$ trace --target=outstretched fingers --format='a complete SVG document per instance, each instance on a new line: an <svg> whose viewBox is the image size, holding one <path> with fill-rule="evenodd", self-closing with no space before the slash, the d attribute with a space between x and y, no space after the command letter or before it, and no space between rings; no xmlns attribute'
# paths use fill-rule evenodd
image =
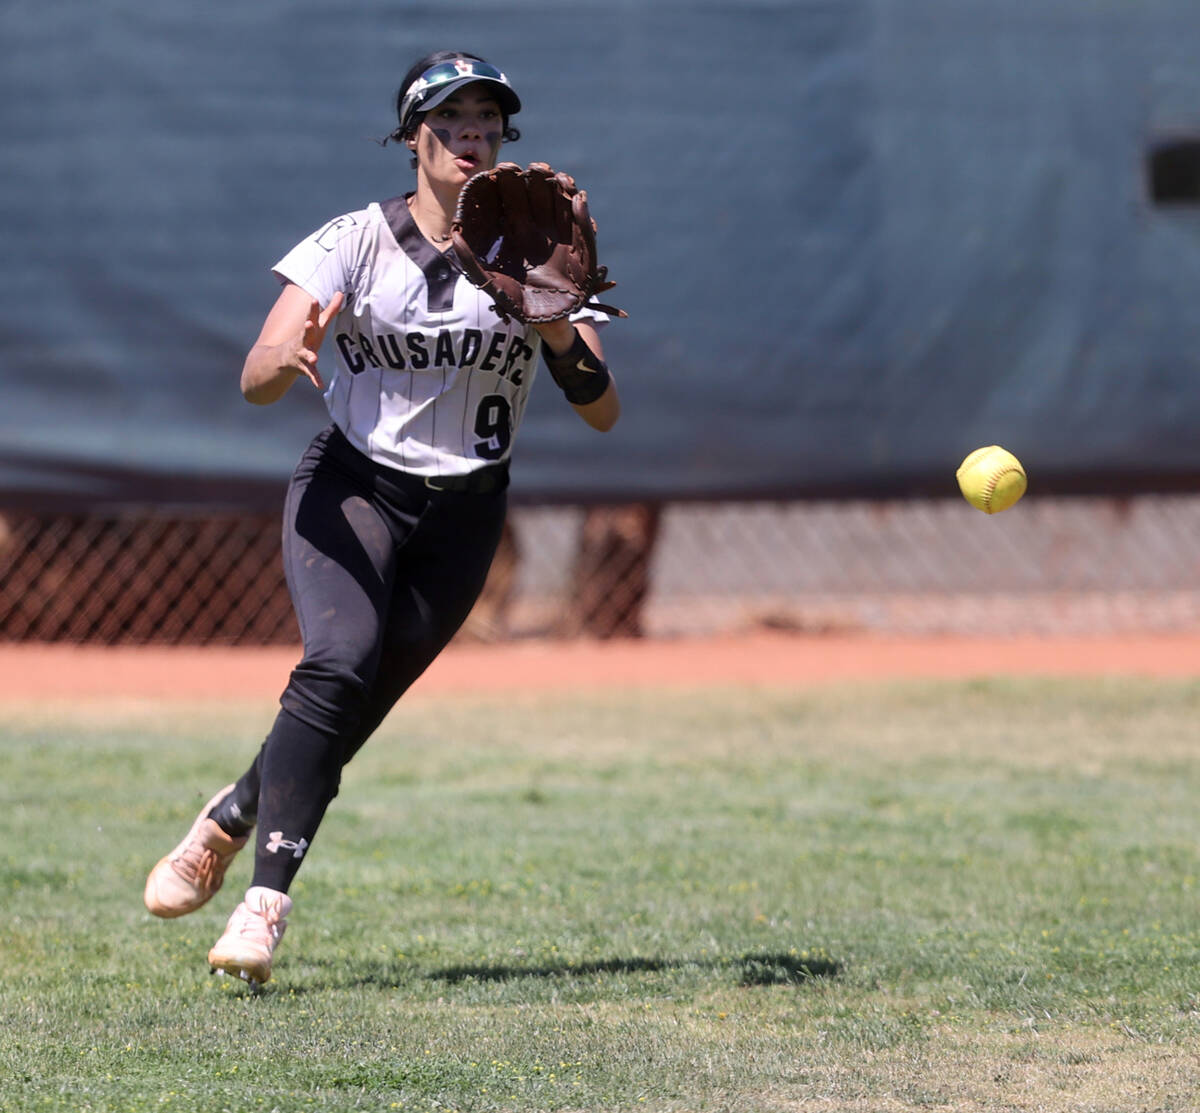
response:
<svg viewBox="0 0 1200 1113"><path fill-rule="evenodd" d="M299 372L305 377L319 390L324 390L324 384L317 368L317 354L310 349L302 347L296 352L296 359Z"/></svg>
<svg viewBox="0 0 1200 1113"><path fill-rule="evenodd" d="M322 337L330 322L340 311L344 303L344 296L342 291L336 291L323 311L320 311L317 322L320 329Z"/></svg>
<svg viewBox="0 0 1200 1113"><path fill-rule="evenodd" d="M316 298L311 300L306 317L300 343L296 351L296 358L299 370L317 389L324 390L324 384L317 367L318 353L329 325L340 310L344 302L344 294L337 290L323 310Z"/></svg>
<svg viewBox="0 0 1200 1113"><path fill-rule="evenodd" d="M304 336L305 344L313 348L319 348L329 324L341 309L345 298L341 291L336 291L323 311L317 299L311 300L305 324Z"/></svg>

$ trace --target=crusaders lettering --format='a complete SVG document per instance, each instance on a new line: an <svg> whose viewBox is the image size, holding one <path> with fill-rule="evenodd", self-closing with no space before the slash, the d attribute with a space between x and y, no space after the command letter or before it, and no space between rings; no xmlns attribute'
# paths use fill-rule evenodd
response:
<svg viewBox="0 0 1200 1113"><path fill-rule="evenodd" d="M414 331L403 334L384 333L373 337L363 334L337 333L335 343L349 372L356 375L368 367L398 370L439 370L455 368L493 372L519 387L534 357L534 351L522 335L513 335L507 332L484 332L478 329L465 329L459 334L448 329L431 334Z"/></svg>

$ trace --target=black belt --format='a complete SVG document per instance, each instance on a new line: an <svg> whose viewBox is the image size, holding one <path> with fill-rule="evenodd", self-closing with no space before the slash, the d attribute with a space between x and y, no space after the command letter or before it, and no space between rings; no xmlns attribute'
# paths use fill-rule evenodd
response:
<svg viewBox="0 0 1200 1113"><path fill-rule="evenodd" d="M438 491L462 492L476 494L488 494L503 490L509 485L509 472L507 464L498 464L480 468L464 474L454 475L424 476L423 480L426 487Z"/></svg>

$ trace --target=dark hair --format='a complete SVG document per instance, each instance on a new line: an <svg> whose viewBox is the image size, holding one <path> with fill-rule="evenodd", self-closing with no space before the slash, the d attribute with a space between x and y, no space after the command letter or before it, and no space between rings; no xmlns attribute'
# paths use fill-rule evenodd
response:
<svg viewBox="0 0 1200 1113"><path fill-rule="evenodd" d="M431 53L416 61L406 73L395 97L397 117L401 124L400 114L403 101L406 93L410 87L426 70L439 63L459 59L467 59L483 62L487 60L477 55L466 52L442 50ZM383 140L384 144L389 140L400 143L413 135L425 116L418 112L413 117L408 129L399 126ZM513 143L520 138L519 130L509 125L509 117L501 105L503 128L502 139Z"/></svg>

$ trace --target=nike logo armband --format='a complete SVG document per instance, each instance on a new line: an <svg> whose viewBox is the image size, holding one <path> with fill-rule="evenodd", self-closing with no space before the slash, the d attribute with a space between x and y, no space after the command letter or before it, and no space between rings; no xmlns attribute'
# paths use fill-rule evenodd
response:
<svg viewBox="0 0 1200 1113"><path fill-rule="evenodd" d="M552 377L563 392L569 402L575 405L586 405L599 399L608 387L611 377L606 364L596 357L577 331L571 349L561 355L553 355L543 342L542 349L543 356Z"/></svg>

